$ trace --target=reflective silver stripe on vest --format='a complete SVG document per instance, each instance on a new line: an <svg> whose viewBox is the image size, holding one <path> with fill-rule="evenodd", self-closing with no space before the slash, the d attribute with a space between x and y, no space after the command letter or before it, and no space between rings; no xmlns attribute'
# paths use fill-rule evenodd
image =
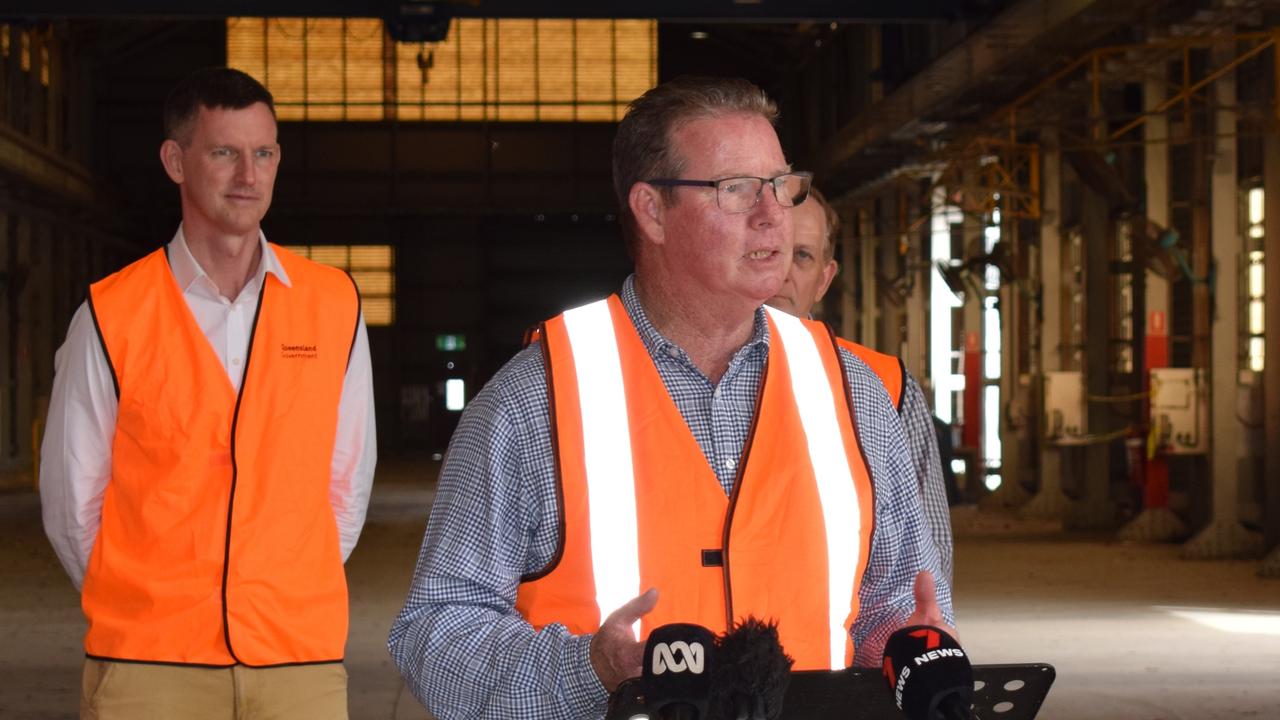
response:
<svg viewBox="0 0 1280 720"><path fill-rule="evenodd" d="M608 301L602 300L564 312L564 318L575 366L582 424L589 511L591 553L597 604L602 622L615 610L639 594L639 559L633 463L626 401L618 348ZM638 621L632 628L638 639Z"/></svg>
<svg viewBox="0 0 1280 720"><path fill-rule="evenodd" d="M851 642L846 623L852 611L851 604L856 583L856 573L860 557L860 523L859 500L841 435L837 412L844 410L844 402L837 404L816 343L811 333L799 319L780 311L766 307L779 332L790 370L790 380L804 430L821 500L827 542L830 651L831 668L844 668L846 659L846 645Z"/></svg>

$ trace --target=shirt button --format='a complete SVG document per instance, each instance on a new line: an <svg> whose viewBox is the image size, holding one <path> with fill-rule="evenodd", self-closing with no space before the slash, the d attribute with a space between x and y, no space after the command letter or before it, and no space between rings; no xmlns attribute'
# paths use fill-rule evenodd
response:
<svg viewBox="0 0 1280 720"><path fill-rule="evenodd" d="M672 346L668 346L666 351L669 356L673 358L680 358L680 351L678 347Z"/></svg>
<svg viewBox="0 0 1280 720"><path fill-rule="evenodd" d="M240 365L241 361L241 359L237 357L232 359L232 364L236 366Z"/></svg>
<svg viewBox="0 0 1280 720"><path fill-rule="evenodd" d="M726 458L723 463L726 468L733 471L736 467L736 458Z"/></svg>

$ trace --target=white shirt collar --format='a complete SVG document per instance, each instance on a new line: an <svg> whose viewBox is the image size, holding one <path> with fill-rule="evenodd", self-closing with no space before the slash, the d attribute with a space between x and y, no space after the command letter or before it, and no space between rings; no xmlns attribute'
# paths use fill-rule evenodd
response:
<svg viewBox="0 0 1280 720"><path fill-rule="evenodd" d="M180 289L185 292L202 277L208 278L207 274L191 253L185 238L181 224L168 246L168 259L171 270ZM267 272L274 274L287 287L292 287L289 277L265 238L265 234L259 229L259 240L261 248L261 260L254 277L259 285L264 278Z"/></svg>

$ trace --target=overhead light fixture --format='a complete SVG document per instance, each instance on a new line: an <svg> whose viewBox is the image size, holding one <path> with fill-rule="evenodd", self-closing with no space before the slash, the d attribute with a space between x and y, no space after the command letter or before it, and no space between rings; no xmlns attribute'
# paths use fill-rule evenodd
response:
<svg viewBox="0 0 1280 720"><path fill-rule="evenodd" d="M390 14L383 20L388 33L394 41L407 43L442 42L447 38L452 12L449 3L443 3L432 0L401 0Z"/></svg>
<svg viewBox="0 0 1280 720"><path fill-rule="evenodd" d="M691 38L697 40L704 40L709 38L709 33L701 30L691 31L690 36Z"/></svg>

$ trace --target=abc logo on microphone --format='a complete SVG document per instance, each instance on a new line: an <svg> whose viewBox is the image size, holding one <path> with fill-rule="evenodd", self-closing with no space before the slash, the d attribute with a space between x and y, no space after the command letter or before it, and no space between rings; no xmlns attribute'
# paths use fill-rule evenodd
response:
<svg viewBox="0 0 1280 720"><path fill-rule="evenodd" d="M706 650L702 642L688 642L681 640L668 643L664 642L657 643L653 648L651 673L656 676L668 672L676 673L685 672L700 674L704 671Z"/></svg>

